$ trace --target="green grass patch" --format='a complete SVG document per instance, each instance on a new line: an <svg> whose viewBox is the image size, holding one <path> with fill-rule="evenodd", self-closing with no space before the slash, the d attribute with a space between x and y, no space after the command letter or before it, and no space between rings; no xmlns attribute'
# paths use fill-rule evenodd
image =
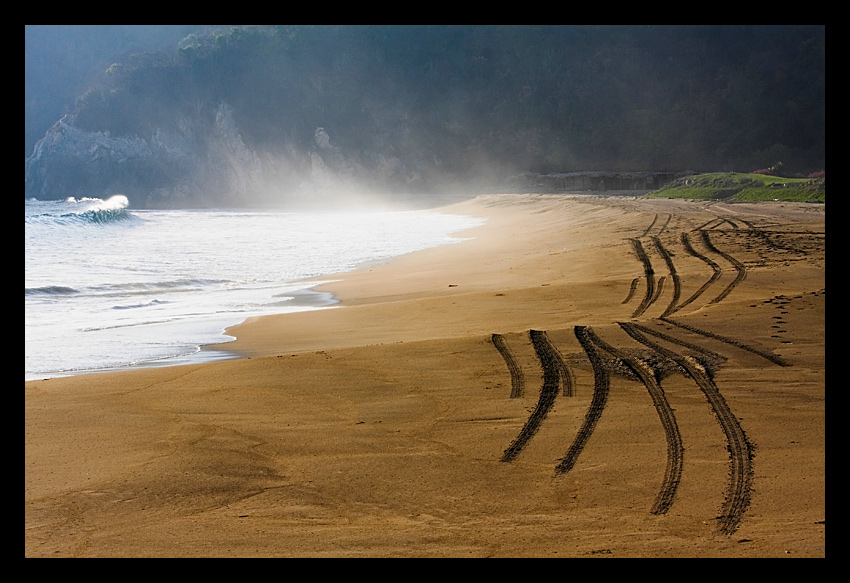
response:
<svg viewBox="0 0 850 583"><path fill-rule="evenodd" d="M825 202L825 178L788 178L759 174L731 173L707 173L680 178L658 190L644 195L651 198L681 198L705 200L746 201L766 201Z"/></svg>

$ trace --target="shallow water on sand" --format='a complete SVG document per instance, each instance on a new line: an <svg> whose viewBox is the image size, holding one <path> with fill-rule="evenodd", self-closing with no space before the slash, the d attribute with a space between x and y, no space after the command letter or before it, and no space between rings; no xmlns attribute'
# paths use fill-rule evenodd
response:
<svg viewBox="0 0 850 583"><path fill-rule="evenodd" d="M333 307L332 296L309 291L302 279L332 277L366 262L381 262L409 252L461 241L451 234L481 224L483 219L428 211L298 212L267 210L132 210L124 197L116 196L107 200L25 201L25 373L27 380L112 368L182 363L223 357L226 352L200 351L199 346L229 341L222 331L250 316Z"/></svg>

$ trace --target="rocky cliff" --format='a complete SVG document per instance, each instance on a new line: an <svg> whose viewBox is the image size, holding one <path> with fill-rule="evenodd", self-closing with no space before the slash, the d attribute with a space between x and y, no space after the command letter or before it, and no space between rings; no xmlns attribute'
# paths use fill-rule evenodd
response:
<svg viewBox="0 0 850 583"><path fill-rule="evenodd" d="M231 108L222 101L212 116L181 116L169 128L157 127L147 135L110 136L109 132L85 131L75 126L73 117L66 116L55 124L37 144L32 154L25 162L25 196L43 199L107 197L117 193L125 194L135 207L166 207L272 205L318 205L371 192L415 189L424 182L419 172L409 170L403 160L381 153L360 153L354 160L335 146L324 128L316 128L312 145L300 148L283 140L284 145L275 151L256 150L243 141Z"/></svg>

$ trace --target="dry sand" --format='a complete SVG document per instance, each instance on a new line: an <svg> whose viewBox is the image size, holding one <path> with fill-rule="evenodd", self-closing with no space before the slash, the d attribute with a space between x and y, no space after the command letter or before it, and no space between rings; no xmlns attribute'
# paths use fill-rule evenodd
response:
<svg viewBox="0 0 850 583"><path fill-rule="evenodd" d="M25 555L29 557L150 556L428 557L824 557L825 549L825 206L787 203L733 204L566 195L489 195L446 207L445 211L487 217L487 224L463 234L471 239L345 274L324 287L341 299L341 307L251 320L230 330L239 340L227 346L245 357L221 362L28 382L25 387Z"/></svg>

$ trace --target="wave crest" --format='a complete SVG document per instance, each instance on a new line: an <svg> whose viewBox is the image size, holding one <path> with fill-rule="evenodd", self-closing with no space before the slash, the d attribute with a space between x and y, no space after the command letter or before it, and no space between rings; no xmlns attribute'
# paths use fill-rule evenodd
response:
<svg viewBox="0 0 850 583"><path fill-rule="evenodd" d="M128 211L129 201L125 195L117 194L105 200L97 198L85 198L77 199L70 197L62 201L38 201L32 198L28 204L29 208L26 220L27 224L47 226L53 224L77 225L108 224L127 220L133 217Z"/></svg>
<svg viewBox="0 0 850 583"><path fill-rule="evenodd" d="M127 210L129 202L126 196L118 194L113 196L106 200L91 199L94 201L86 209L81 212L75 214L88 222L95 223L108 223L116 221L125 220L129 217Z"/></svg>

